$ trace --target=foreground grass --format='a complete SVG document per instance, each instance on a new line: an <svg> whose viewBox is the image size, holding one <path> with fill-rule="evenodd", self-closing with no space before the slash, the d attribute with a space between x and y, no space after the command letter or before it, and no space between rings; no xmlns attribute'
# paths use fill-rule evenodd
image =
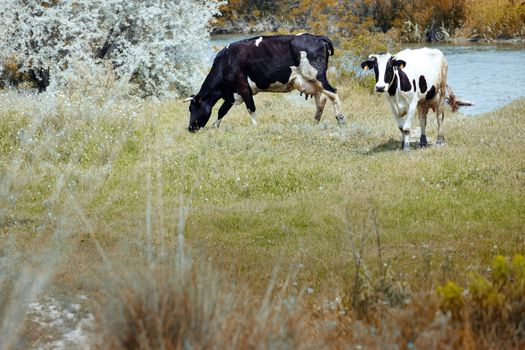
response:
<svg viewBox="0 0 525 350"><path fill-rule="evenodd" d="M313 303L345 294L353 280L356 248L363 247L359 259L373 273L385 265L414 291L427 290L450 279L465 282L466 272L486 268L495 255L525 254L525 158L524 125L525 99L497 111L472 118L447 112L445 123L446 147L399 151L399 136L384 99L350 83L339 88L349 125L339 129L328 104L321 125L313 125L314 104L295 95L260 94L256 98L260 126L252 127L244 107L235 107L219 129L208 129L193 135L186 131L188 119L187 106L179 102L152 102L121 100L86 100L77 96L50 99L44 95L31 98L9 93L0 96L0 231L2 242L23 255L29 254L48 242L47 237L60 237L63 258L56 262L55 286L64 293L79 291L97 294L104 278L98 272L105 258L124 265L133 263L140 254L162 254L174 250L178 232L185 232L186 242L195 256L204 258L234 281L249 286L252 294L262 296L273 275L281 285L292 270L297 274L296 287L306 289ZM431 116L427 129L431 143L436 136L436 120ZM380 236L380 259L375 237Z"/></svg>
<svg viewBox="0 0 525 350"><path fill-rule="evenodd" d="M186 132L187 106L180 103L145 103L117 111L101 107L92 111L70 110L35 113L30 101L20 98L1 112L1 133L4 234L23 232L32 237L43 231L51 231L64 206L82 214L86 233L93 233L110 251L112 242L126 240L149 222L154 236L173 237L177 227L179 205L189 208L186 227L187 239L194 248L237 277L261 289L277 264L285 268L297 264L304 266L301 275L309 285L319 287L332 280L337 282L348 273L351 261L347 238L349 226L356 232L370 232L368 211L374 209L386 261L418 286L420 275L431 280L461 277L463 271L485 265L496 254L524 253L525 208L523 187L525 179L523 100L495 112L471 118L448 112L445 124L447 145L443 148L417 149L407 153L398 151L398 134L383 99L354 86L343 87L341 94L348 120L348 126L338 128L328 105L321 125L312 124L313 104L292 95L258 95L259 127L252 128L243 106L233 110L220 129L209 129L194 135ZM376 254L372 244L364 253L371 263ZM435 119L429 118L429 136L435 136ZM424 260L430 257L430 271L423 271ZM446 262L448 271L444 277L442 265Z"/></svg>

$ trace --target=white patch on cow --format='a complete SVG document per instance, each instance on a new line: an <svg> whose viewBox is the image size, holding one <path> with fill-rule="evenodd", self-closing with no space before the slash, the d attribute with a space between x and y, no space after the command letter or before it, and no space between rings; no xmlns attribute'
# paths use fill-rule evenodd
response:
<svg viewBox="0 0 525 350"><path fill-rule="evenodd" d="M300 63L299 67L300 73L305 79L310 80L315 80L317 76L317 69L316 69L312 66L308 60L306 51L302 51L300 52L301 56Z"/></svg>
<svg viewBox="0 0 525 350"><path fill-rule="evenodd" d="M299 36L300 36L306 33L302 32L294 35Z"/></svg>
<svg viewBox="0 0 525 350"><path fill-rule="evenodd" d="M257 48L262 41L263 39L264 38L260 37L255 41L255 46L256 44Z"/></svg>
<svg viewBox="0 0 525 350"><path fill-rule="evenodd" d="M234 100L235 100L234 104L237 105L241 104L243 103L243 99L241 95L237 93L234 93Z"/></svg>
<svg viewBox="0 0 525 350"><path fill-rule="evenodd" d="M256 113L255 111L251 112L253 111L249 111L250 113L252 124L253 126L257 126L256 117Z"/></svg>
<svg viewBox="0 0 525 350"><path fill-rule="evenodd" d="M418 99L416 94L412 93L412 99L407 109L407 119L403 127L403 131L406 132L410 132L413 119L418 103Z"/></svg>
<svg viewBox="0 0 525 350"><path fill-rule="evenodd" d="M389 87L390 82L385 82L385 75L386 67L388 62L392 56L389 52L385 54L377 55L370 55L369 58L371 58L375 57L377 61L378 71L378 79L375 86L376 89L387 91Z"/></svg>
<svg viewBox="0 0 525 350"><path fill-rule="evenodd" d="M226 47L226 49L229 49L230 44L229 43Z"/></svg>
<svg viewBox="0 0 525 350"><path fill-rule="evenodd" d="M255 82L248 76L248 83L252 91L253 95L256 95L259 91L259 90Z"/></svg>
<svg viewBox="0 0 525 350"><path fill-rule="evenodd" d="M294 89L293 84L290 84L291 79L289 79L289 82L285 84L278 82L271 83L269 87L263 91L272 92L281 92L283 93L292 91Z"/></svg>
<svg viewBox="0 0 525 350"><path fill-rule="evenodd" d="M403 150L405 151L409 151L410 149L410 132L407 132L403 134Z"/></svg>

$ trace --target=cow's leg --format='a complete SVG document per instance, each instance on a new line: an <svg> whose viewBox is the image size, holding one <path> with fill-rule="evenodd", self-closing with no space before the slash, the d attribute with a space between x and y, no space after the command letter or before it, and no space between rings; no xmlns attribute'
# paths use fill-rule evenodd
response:
<svg viewBox="0 0 525 350"><path fill-rule="evenodd" d="M214 127L218 128L219 127L223 117L226 115L233 105L233 102L226 99L219 109L218 114L218 119L213 123L213 127Z"/></svg>
<svg viewBox="0 0 525 350"><path fill-rule="evenodd" d="M240 94L244 102L251 117L252 125L255 126L257 125L256 118L256 109L253 97L253 93L247 81L240 86L239 93Z"/></svg>
<svg viewBox="0 0 525 350"><path fill-rule="evenodd" d="M316 124L320 121L322 114L324 110L327 99L326 95L320 92L318 92L314 94L316 106L315 122Z"/></svg>
<svg viewBox="0 0 525 350"><path fill-rule="evenodd" d="M406 135L403 130L403 127L405 123L405 118L403 117L399 117L396 115L393 117L395 118L399 129L401 133L401 148L402 150L406 150L405 145L407 141L408 143L409 146L409 139L406 138Z"/></svg>
<svg viewBox="0 0 525 350"><path fill-rule="evenodd" d="M416 94L410 103L408 110L406 114L406 119L402 127L402 131L404 139L403 142L403 150L408 151L410 148L410 135L411 127L414 115L417 108L418 99Z"/></svg>
<svg viewBox="0 0 525 350"><path fill-rule="evenodd" d="M443 131L444 110L441 105L438 104L436 107L436 113L438 128L438 133L436 142L436 146L443 146L445 141Z"/></svg>
<svg viewBox="0 0 525 350"><path fill-rule="evenodd" d="M330 85L327 79L326 74L326 66L323 74L319 74L317 78L320 83L321 83L322 93L328 97L332 103L334 108L335 117L339 125L344 125L346 122L345 118L341 111L341 103L339 98L336 92L336 89Z"/></svg>
<svg viewBox="0 0 525 350"><path fill-rule="evenodd" d="M334 108L335 117L339 125L344 125L346 122L345 118L341 111L341 105L340 100L337 94L329 91L325 89L321 92L329 98Z"/></svg>
<svg viewBox="0 0 525 350"><path fill-rule="evenodd" d="M427 116L429 108L425 106L421 106L418 108L420 123L421 131L420 142L420 146L423 147L427 147L428 144L426 136L426 132Z"/></svg>
<svg viewBox="0 0 525 350"><path fill-rule="evenodd" d="M404 147L404 141L403 126L405 122L404 118L399 116L399 112L396 103L391 102L390 100L390 105L392 113L396 122L401 133L401 149L405 148Z"/></svg>
<svg viewBox="0 0 525 350"><path fill-rule="evenodd" d="M326 67L323 69L325 73L318 76L324 90L334 93L336 93L337 90L333 87L330 84L327 79L326 74Z"/></svg>

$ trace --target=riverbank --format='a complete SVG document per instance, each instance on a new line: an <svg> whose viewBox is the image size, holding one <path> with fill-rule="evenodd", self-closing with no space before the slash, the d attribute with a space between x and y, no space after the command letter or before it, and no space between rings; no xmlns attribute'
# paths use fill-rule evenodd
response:
<svg viewBox="0 0 525 350"><path fill-rule="evenodd" d="M466 44L471 43L490 44L513 45L525 45L525 38L521 37L518 38L504 39L485 38L479 37L453 37L450 42L454 44Z"/></svg>
<svg viewBox="0 0 525 350"><path fill-rule="evenodd" d="M263 34L264 35L270 35L293 34L303 32L309 32L317 34L321 34L303 27L292 25L287 26L273 25L267 26L264 21L258 26L251 26L246 23L238 27L220 28L213 28L212 33L212 41L214 37L249 37ZM463 36L451 36L445 40L437 41L407 42L406 41L398 42L398 44L419 44L430 43L437 44L441 43L446 44L465 44L478 43L480 44L525 45L525 37L499 38L484 37L479 35ZM338 37L337 33L321 33L325 35ZM352 38L346 38L347 41Z"/></svg>
<svg viewBox="0 0 525 350"><path fill-rule="evenodd" d="M218 17L214 25L217 30L231 33L238 32L242 33L271 31L275 32L280 31L289 32L292 28L307 31L322 33L326 35L337 35L349 38L365 33L388 33L395 41L404 42L446 41L453 37L505 39L525 37L525 8L522 3L510 0L489 0L481 2L470 0L456 2L419 0L408 2L400 2L391 0L350 3L331 1L321 4L310 0L294 1L284 1L277 3L264 3L235 1L221 7L222 15Z"/></svg>

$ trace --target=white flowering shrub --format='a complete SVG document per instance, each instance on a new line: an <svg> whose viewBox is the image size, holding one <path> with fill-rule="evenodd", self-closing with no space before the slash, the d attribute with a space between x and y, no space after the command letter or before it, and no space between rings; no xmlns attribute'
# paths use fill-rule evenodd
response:
<svg viewBox="0 0 525 350"><path fill-rule="evenodd" d="M135 83L142 95L162 95L174 90L182 94L194 89L200 74L198 67L202 60L203 52L209 40L209 24L219 12L220 0L155 0L141 1L119 0L1 0L0 5L0 58L2 62L16 62L20 71L32 76L43 85L64 86L73 78L88 71L95 75L102 75L101 71L114 75L116 80ZM7 67L3 64L4 74Z"/></svg>

